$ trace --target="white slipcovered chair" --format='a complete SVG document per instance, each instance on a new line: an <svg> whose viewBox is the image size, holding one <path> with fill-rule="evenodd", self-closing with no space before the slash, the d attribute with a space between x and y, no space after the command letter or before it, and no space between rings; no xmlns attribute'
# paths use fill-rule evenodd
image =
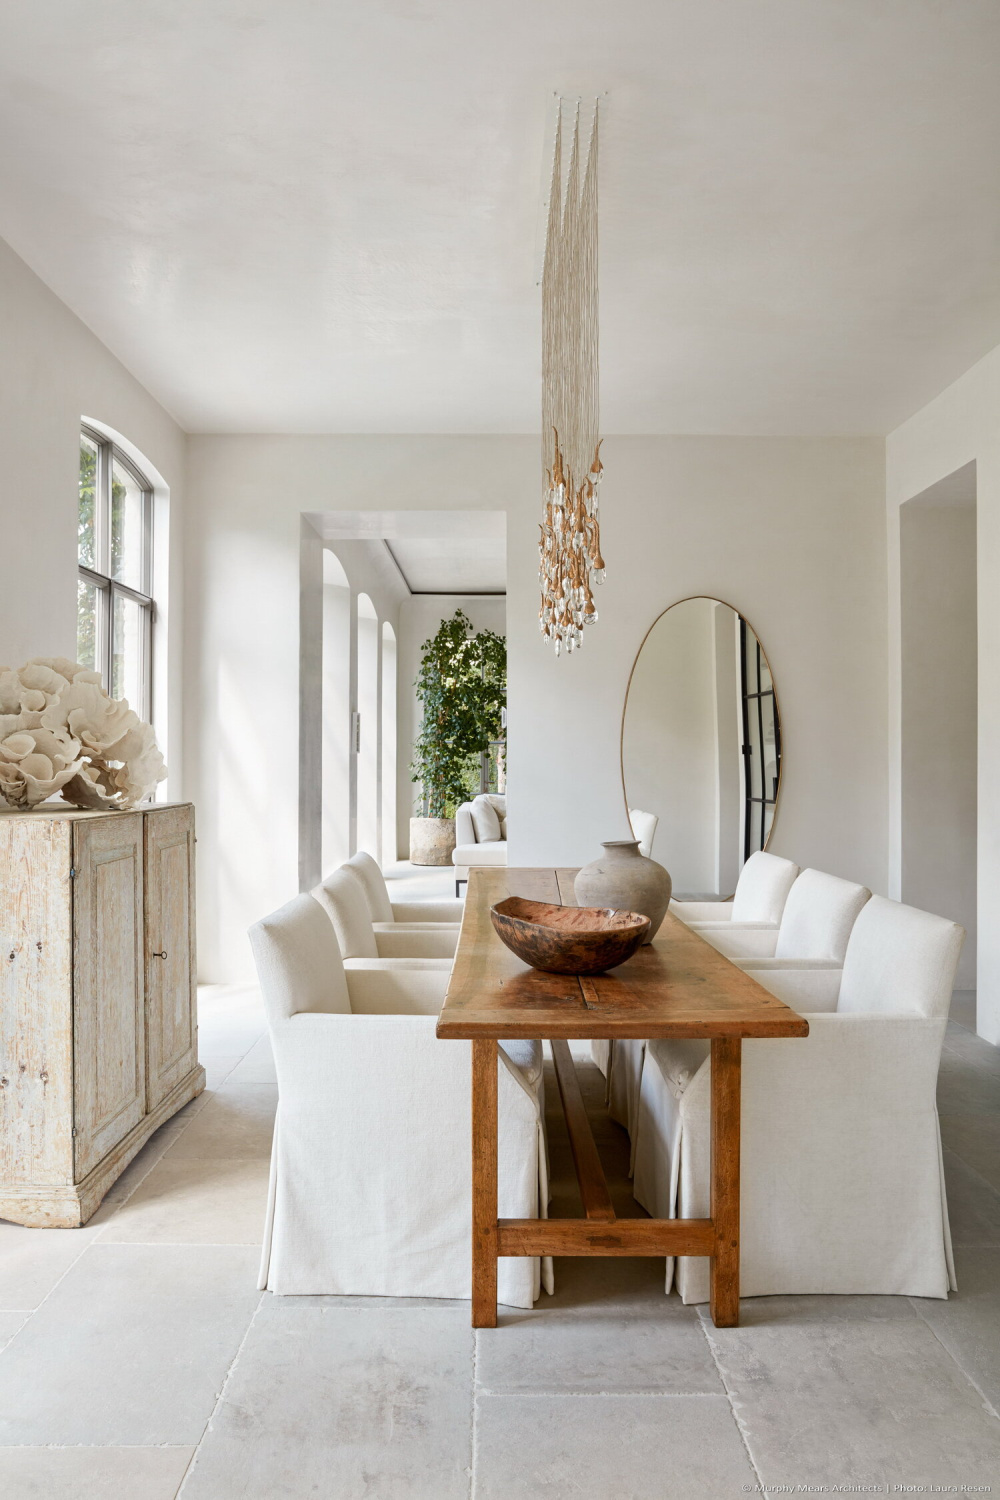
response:
<svg viewBox="0 0 1000 1500"><path fill-rule="evenodd" d="M694 931L737 964L744 956L758 968L811 967L836 971L834 977L818 983L825 994L837 983L853 923L871 893L867 888L814 870L806 870L793 881L783 907L779 926L755 926L732 922L691 924ZM607 1102L611 1116L628 1129L632 1138L633 1166L635 1155L635 1130L646 1044L643 1040L616 1041L606 1057ZM764 870L769 877L773 872L765 865Z"/></svg>
<svg viewBox="0 0 1000 1500"><path fill-rule="evenodd" d="M763 851L752 853L745 863L738 879L732 902L705 902L671 901L669 910L689 925L698 926L704 923L746 927L778 928L786 900L800 868L790 861Z"/></svg>
<svg viewBox="0 0 1000 1500"><path fill-rule="evenodd" d="M461 884L467 880L469 867L505 866L507 862L507 837L506 796L498 794L482 794L472 801L461 804L456 811L456 846L452 854L452 862L456 869L456 898Z"/></svg>
<svg viewBox="0 0 1000 1500"><path fill-rule="evenodd" d="M390 963L422 961L449 973L457 942L457 929L451 925L442 928L433 924L382 924L377 931L373 924L364 887L355 869L343 865L325 877L311 893L326 912L333 925L341 955L349 967L354 962L379 960Z"/></svg>
<svg viewBox="0 0 1000 1500"><path fill-rule="evenodd" d="M346 862L346 867L354 871L363 886L372 922L377 932L388 925L411 924L457 927L461 924L465 903L460 899L450 898L422 901L393 901L383 873L375 859L365 851L359 851Z"/></svg>
<svg viewBox="0 0 1000 1500"><path fill-rule="evenodd" d="M757 966L813 963L842 967L854 922L872 893L865 887L813 869L805 869L794 882L785 903L779 927L775 929L733 928L732 924L700 925L695 929L705 940L736 963L752 962Z"/></svg>
<svg viewBox="0 0 1000 1500"><path fill-rule="evenodd" d="M628 814L633 835L639 842L639 853L648 858L651 857L652 846L658 822L658 816L638 809L629 808Z"/></svg>
<svg viewBox="0 0 1000 1500"><path fill-rule="evenodd" d="M330 920L311 895L301 895L249 929L275 1058L279 1094L259 1285L279 1294L470 1298L471 1288L470 1044L435 1038L442 988L440 974L418 967L343 966ZM541 1043L504 1042L498 1059L499 1203L502 1216L535 1217L546 1214L547 1192L541 1097ZM499 1261L499 1301L529 1308L538 1294L543 1267L537 1259L506 1258ZM547 1290L552 1290L550 1261L543 1266Z"/></svg>
<svg viewBox="0 0 1000 1500"><path fill-rule="evenodd" d="M810 1034L804 1039L746 1041L743 1047L741 1273L742 1295L811 1294L891 1294L943 1298L955 1284L944 1189L935 1093L938 1065L963 932L955 923L875 896L862 909L850 935L834 1012L829 1011L829 975L811 969L760 973L762 983L778 978L785 999L809 1018ZM709 1042L649 1042L637 1110L634 1195L656 1217L705 1217L709 1214L710 1084ZM708 1300L708 1262L698 1257L676 1261L677 1288L686 1304ZM667 1289L676 1265L667 1260Z"/></svg>

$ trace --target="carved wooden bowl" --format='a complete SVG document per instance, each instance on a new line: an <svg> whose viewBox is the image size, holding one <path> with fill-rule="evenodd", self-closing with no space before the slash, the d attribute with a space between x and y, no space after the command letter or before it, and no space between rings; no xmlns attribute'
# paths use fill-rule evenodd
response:
<svg viewBox="0 0 1000 1500"><path fill-rule="evenodd" d="M648 918L637 913L609 908L577 907L545 903L512 896L490 908L494 930L506 946L531 967L550 973L585 975L601 973L623 963L633 955L646 939L651 925Z"/></svg>

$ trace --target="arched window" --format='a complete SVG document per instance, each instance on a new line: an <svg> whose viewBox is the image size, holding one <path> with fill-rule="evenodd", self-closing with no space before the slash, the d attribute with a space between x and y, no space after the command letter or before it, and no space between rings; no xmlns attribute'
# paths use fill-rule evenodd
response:
<svg viewBox="0 0 1000 1500"><path fill-rule="evenodd" d="M111 696L124 699L147 721L151 716L151 673L154 606L152 596L152 485L113 441L89 427L81 429L78 516L78 616L77 654L79 662L99 672Z"/></svg>

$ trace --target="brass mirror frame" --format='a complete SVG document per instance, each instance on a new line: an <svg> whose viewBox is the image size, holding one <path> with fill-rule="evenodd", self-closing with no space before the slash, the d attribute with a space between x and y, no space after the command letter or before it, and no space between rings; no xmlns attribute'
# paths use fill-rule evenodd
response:
<svg viewBox="0 0 1000 1500"><path fill-rule="evenodd" d="M633 834L629 811L624 762L624 738L628 701L634 675L642 652L653 631L666 614L683 603L704 599L730 608L752 631L763 652L771 676L775 715L784 744L784 735L781 729L781 712L775 677L770 658L761 643L760 635L743 611L730 603L715 596L698 594L685 596L675 601L656 616L644 634L634 657L626 686L622 709L619 751L621 784L627 823ZM783 754L779 766L772 822L762 848L766 850L771 842L778 819L784 775ZM722 899L732 900L731 896Z"/></svg>

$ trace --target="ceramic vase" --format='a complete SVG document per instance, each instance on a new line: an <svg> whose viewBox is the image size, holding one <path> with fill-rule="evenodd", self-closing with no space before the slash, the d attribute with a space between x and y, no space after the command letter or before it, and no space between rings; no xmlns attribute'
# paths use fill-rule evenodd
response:
<svg viewBox="0 0 1000 1500"><path fill-rule="evenodd" d="M669 873L658 863L640 853L638 840L617 840L602 843L604 854L577 873L574 890L577 902L582 906L602 906L639 912L650 919L651 925L647 942L651 942L663 921L671 898L672 882Z"/></svg>

